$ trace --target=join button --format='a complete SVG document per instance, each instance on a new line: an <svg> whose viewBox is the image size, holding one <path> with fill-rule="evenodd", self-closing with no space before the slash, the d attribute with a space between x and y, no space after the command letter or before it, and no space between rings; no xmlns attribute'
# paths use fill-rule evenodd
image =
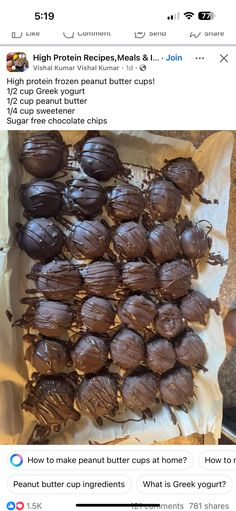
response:
<svg viewBox="0 0 236 511"><path fill-rule="evenodd" d="M183 59L184 58L180 55L176 54L169 54L165 60L168 62L169 61L182 61Z"/></svg>

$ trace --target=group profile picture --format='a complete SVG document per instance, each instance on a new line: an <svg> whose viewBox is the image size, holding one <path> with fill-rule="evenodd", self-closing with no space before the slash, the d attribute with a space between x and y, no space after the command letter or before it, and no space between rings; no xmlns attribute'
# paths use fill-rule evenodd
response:
<svg viewBox="0 0 236 511"><path fill-rule="evenodd" d="M7 55L6 61L7 69L9 72L23 72L27 70L29 66L29 65L26 54L23 52L8 52Z"/></svg>

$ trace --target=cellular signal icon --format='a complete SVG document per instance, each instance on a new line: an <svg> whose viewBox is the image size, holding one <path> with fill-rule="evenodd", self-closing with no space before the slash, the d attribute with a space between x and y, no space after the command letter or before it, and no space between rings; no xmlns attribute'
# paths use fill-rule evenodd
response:
<svg viewBox="0 0 236 511"><path fill-rule="evenodd" d="M180 13L179 12L172 15L167 16L167 20L179 20L180 18Z"/></svg>
<svg viewBox="0 0 236 511"><path fill-rule="evenodd" d="M185 12L184 15L187 19L191 19L194 15L194 13L192 12Z"/></svg>

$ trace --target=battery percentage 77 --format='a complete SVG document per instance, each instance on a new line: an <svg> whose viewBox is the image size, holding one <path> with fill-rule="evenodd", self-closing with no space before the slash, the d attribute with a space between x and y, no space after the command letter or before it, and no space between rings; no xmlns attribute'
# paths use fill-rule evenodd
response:
<svg viewBox="0 0 236 511"><path fill-rule="evenodd" d="M214 19L215 16L214 12L210 11L200 11L198 14L198 19L201 20L210 20Z"/></svg>

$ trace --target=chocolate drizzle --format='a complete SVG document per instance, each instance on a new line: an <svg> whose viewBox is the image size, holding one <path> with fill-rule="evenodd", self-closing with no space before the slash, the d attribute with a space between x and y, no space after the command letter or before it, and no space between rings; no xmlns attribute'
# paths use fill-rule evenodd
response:
<svg viewBox="0 0 236 511"><path fill-rule="evenodd" d="M161 170L165 179L169 180L175 184L181 191L184 196L189 200L191 199L191 195L194 189L200 185L204 180L204 176L202 172L199 172L198 168L195 162L190 158L183 158L179 157L171 160L166 160L166 164Z"/></svg>
<svg viewBox="0 0 236 511"><path fill-rule="evenodd" d="M161 338L156 338L150 341L147 345L147 365L149 369L156 373L161 374L173 368L175 364L176 360L176 356L175 351L172 344L168 340Z"/></svg>
<svg viewBox="0 0 236 511"><path fill-rule="evenodd" d="M28 396L22 404L22 408L27 411L31 412L42 426L49 426L56 431L60 431L62 425L64 426L68 419L79 420L80 415L74 408L75 391L73 386L64 373L56 376L41 376L35 384L34 381L28 383L29 392Z"/></svg>
<svg viewBox="0 0 236 511"><path fill-rule="evenodd" d="M152 300L141 295L131 295L119 306L118 310L118 314L121 322L129 328L142 331L144 328L152 322L156 313L156 307Z"/></svg>
<svg viewBox="0 0 236 511"><path fill-rule="evenodd" d="M82 279L78 269L71 263L67 260L55 260L43 265L38 263L32 267L31 272L26 276L29 278L35 280L37 290L43 294L48 300L70 300L79 292L82 286Z"/></svg>
<svg viewBox="0 0 236 511"><path fill-rule="evenodd" d="M42 217L46 218L56 216L58 215L62 207L62 193L63 185L55 181L35 180L28 183L24 184L20 186L19 195L22 206L24 207L27 213L32 217Z"/></svg>
<svg viewBox="0 0 236 511"><path fill-rule="evenodd" d="M90 331L100 333L105 333L110 327L114 322L115 316L115 312L110 301L106 299L96 296L92 296L87 299L83 304L81 308L81 319L84 326Z"/></svg>
<svg viewBox="0 0 236 511"><path fill-rule="evenodd" d="M97 181L93 179L89 179L85 177L81 177L80 179L74 179L67 182L64 190L63 197L64 209L66 214L73 214L82 219L86 218L85 219L93 217L100 213L105 202L105 194L104 189Z"/></svg>
<svg viewBox="0 0 236 511"><path fill-rule="evenodd" d="M182 315L178 307L171 303L165 303L157 308L157 315L155 319L155 328L158 333L165 338L171 341L184 329L184 323Z"/></svg>
<svg viewBox="0 0 236 511"><path fill-rule="evenodd" d="M196 366L201 365L204 361L206 357L206 349L204 344L202 340L196 333L189 331L180 337L175 343L175 349L178 362L186 366Z"/></svg>
<svg viewBox="0 0 236 511"><path fill-rule="evenodd" d="M181 253L180 244L177 236L175 231L166 225L162 224L157 224L148 234L148 246L151 253L156 263L162 264L162 263L170 261L174 259Z"/></svg>
<svg viewBox="0 0 236 511"><path fill-rule="evenodd" d="M90 294L94 294L98 296L108 296L113 293L117 288L119 283L120 277L119 272L116 266L111 262L103 260L105 261L97 261L88 265L82 270L82 274L84 279L84 283L86 291Z"/></svg>
<svg viewBox="0 0 236 511"><path fill-rule="evenodd" d="M44 262L49 261L59 254L64 244L64 235L60 228L50 220L43 218L38 218L27 221L24 225L17 225L18 231L16 238L19 247L27 253L29 257L40 260Z"/></svg>
<svg viewBox="0 0 236 511"><path fill-rule="evenodd" d="M99 181L106 181L115 176L123 170L123 167L116 149L110 140L104 137L93 137L93 138L86 140L81 148L75 145L75 149L78 160L80 162L85 173Z"/></svg>
<svg viewBox="0 0 236 511"><path fill-rule="evenodd" d="M25 359L29 361L36 371L42 374L56 374L61 372L69 362L69 358L68 351L65 344L55 340L49 339L44 339L39 341L36 345L31 345L27 350L25 355Z"/></svg>
<svg viewBox="0 0 236 511"><path fill-rule="evenodd" d="M150 371L144 370L140 373L135 373L126 377L123 384L121 388L121 394L125 405L129 408L134 411L144 411L150 407L155 403L158 390L158 378Z"/></svg>
<svg viewBox="0 0 236 511"><path fill-rule="evenodd" d="M103 223L98 220L84 220L75 224L70 231L68 237L66 237L66 247L73 257L78 258L93 259L98 258L104 255L107 250L109 246L110 240L110 234L108 230Z"/></svg>
<svg viewBox="0 0 236 511"><path fill-rule="evenodd" d="M149 185L148 190L148 194L149 208L151 213L157 220L161 221L166 221L171 218L175 218L181 205L181 199L182 199L180 190L171 182L160 179L154 181Z"/></svg>
<svg viewBox="0 0 236 511"><path fill-rule="evenodd" d="M145 253L147 249L147 243L146 232L143 227L135 222L125 222L116 228L115 232L113 236L113 241L115 250L122 259L134 259L138 257L142 257Z"/></svg>
<svg viewBox="0 0 236 511"><path fill-rule="evenodd" d="M163 401L170 405L175 406L180 406L185 405L193 395L194 391L194 383L192 374L190 370L186 368L182 367L178 367L171 370L161 376L160 381L160 396Z"/></svg>
<svg viewBox="0 0 236 511"><path fill-rule="evenodd" d="M116 221L126 221L135 220L139 218L145 206L145 203L143 195L140 189L134 185L128 184L120 184L108 190L106 208L109 215Z"/></svg>
<svg viewBox="0 0 236 511"><path fill-rule="evenodd" d="M104 340L92 334L87 334L78 341L73 348L70 354L74 364L75 368L84 373L85 374L98 372L99 370L103 368L107 361L108 353L108 347Z"/></svg>
<svg viewBox="0 0 236 511"><path fill-rule="evenodd" d="M140 261L132 262L127 263L123 265L122 270L122 279L124 286L128 288L134 292L139 291L149 291L155 288L157 280L156 272L156 268L150 264Z"/></svg>
<svg viewBox="0 0 236 511"><path fill-rule="evenodd" d="M191 283L191 270L189 266L186 261L182 260L177 260L170 262L164 263L160 268L158 272L157 281L157 286L159 289L161 296L166 299L176 299L185 295L186 295Z"/></svg>
<svg viewBox="0 0 236 511"><path fill-rule="evenodd" d="M180 309L182 313L184 318L188 321L193 322L198 322L203 325L206 325L207 323L205 318L208 313L210 308L213 308L218 316L220 312L219 304L218 300L212 301L206 296L202 293L198 291L192 291L189 295L183 298L180 303Z"/></svg>
<svg viewBox="0 0 236 511"><path fill-rule="evenodd" d="M127 328L123 328L118 331L112 339L110 346L111 355L113 362L117 364L121 367L125 369L133 369L137 367L145 358L145 345L144 341L140 335L136 332Z"/></svg>
<svg viewBox="0 0 236 511"><path fill-rule="evenodd" d="M117 386L115 380L112 376L108 375L97 375L89 378L85 378L78 389L77 395L80 411L88 413L94 417L100 417L105 415L109 415L114 416L118 408L117 395Z"/></svg>
<svg viewBox="0 0 236 511"><path fill-rule="evenodd" d="M68 150L58 130L45 133L37 133L32 135L24 141L20 160L24 166L26 171L37 178L52 178L58 171L62 169L66 162L68 155Z"/></svg>

